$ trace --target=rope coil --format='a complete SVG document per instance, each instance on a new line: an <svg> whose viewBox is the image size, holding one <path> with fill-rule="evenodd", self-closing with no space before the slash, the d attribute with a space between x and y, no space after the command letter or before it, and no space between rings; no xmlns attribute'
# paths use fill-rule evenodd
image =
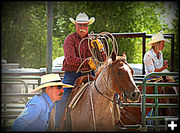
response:
<svg viewBox="0 0 180 133"><path fill-rule="evenodd" d="M80 70L80 72L85 73L92 71L92 70L83 71L81 70L80 69L85 62L86 61L90 59L94 59L93 60L97 68L102 67L100 66L104 64L104 63L108 61L111 56L113 51L114 51L117 56L118 54L118 46L117 42L115 38L111 33L107 32L102 32L98 35L95 38L94 33L95 32L91 31L88 37L84 38L80 41L78 51L79 51L79 55L81 62L80 66L79 67L76 72L77 74ZM90 46L90 44L91 46L90 41L92 42L94 40L98 40L96 39L101 38L105 39L105 43L108 45L105 47L106 46L102 43L104 48L107 48L105 50L106 60L104 61L100 61L102 60L98 59L98 55L97 57L98 53L101 57L101 54L97 46L94 51ZM88 41L88 47L92 56L87 58L83 61L81 55L80 51L80 47L83 41L87 39ZM112 48L111 54L110 51L109 42L111 43L112 43L113 47ZM109 41L108 43L108 39Z"/></svg>

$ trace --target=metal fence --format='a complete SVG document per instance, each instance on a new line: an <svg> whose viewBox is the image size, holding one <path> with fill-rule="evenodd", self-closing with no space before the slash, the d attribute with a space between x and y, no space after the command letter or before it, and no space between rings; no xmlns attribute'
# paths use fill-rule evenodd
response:
<svg viewBox="0 0 180 133"><path fill-rule="evenodd" d="M126 125L124 126L128 129L138 129L140 128L142 130L146 128L151 128L155 130L156 131L160 131L159 128L163 128L166 126L164 125L159 125L159 121L164 119L168 117L169 118L173 118L178 116L159 116L158 111L159 108L178 108L178 104L164 103L160 103L159 104L158 99L163 98L176 98L180 96L177 94L158 94L158 86L172 87L176 86L175 87L179 86L179 83L175 82L176 83L165 82L157 83L151 82L147 82L148 78L152 76L178 76L178 72L161 73L163 72L157 72L146 75L134 75L135 82L137 86L143 86L141 99L142 99L140 103L124 103L120 106L129 107L141 107L142 113L142 124L140 125ZM12 125L13 122L23 110L25 106L29 99L33 97L36 94L29 93L30 88L34 90L35 87L40 85L40 76L2 76L2 87L3 85L5 91L1 94L1 98L2 116L1 115L2 120L2 124L1 126L5 129L3 130L8 131ZM20 84L23 86L17 89L24 90L20 93L14 92L6 92L8 85L18 85L16 84ZM150 108L148 107L154 108L155 112L154 116L146 116L146 108ZM155 94L146 94L146 87L148 86L154 86L155 90ZM146 103L146 98L154 98L155 103ZM153 120L155 121L154 125L148 125L146 124L147 120Z"/></svg>
<svg viewBox="0 0 180 133"><path fill-rule="evenodd" d="M148 78L152 76L178 76L178 73L176 72L162 73L164 72L155 72L153 73L147 74L143 80L142 97L141 96L142 112L142 128L148 127L148 125L146 123L147 120L154 120L155 122L155 124L150 126L150 128L155 129L155 131L160 131L159 127L165 128L165 125L159 125L159 121L162 120L166 121L165 120L165 118L176 118L178 117L178 113L177 116L159 116L158 112L159 108L167 108L165 109L172 108L177 108L179 107L178 104L170 103L159 103L158 99L165 98L179 98L179 95L177 94L158 94L158 86L171 87L178 87L179 85L179 83L177 82L156 82L158 83L152 82L147 82ZM146 110L147 106L146 101L147 98L153 98L155 102L154 104L151 104L151 106L148 106L154 108L155 111L153 116L146 116ZM155 89L154 94L147 94L146 91L146 86L154 86Z"/></svg>

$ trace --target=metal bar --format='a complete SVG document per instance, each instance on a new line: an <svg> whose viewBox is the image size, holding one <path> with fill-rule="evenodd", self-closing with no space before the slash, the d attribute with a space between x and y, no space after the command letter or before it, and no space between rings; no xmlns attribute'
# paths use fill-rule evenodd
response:
<svg viewBox="0 0 180 133"><path fill-rule="evenodd" d="M143 35L147 33L145 32L135 32L133 33L110 33L116 38L130 38L141 37L145 36ZM99 34L99 33L95 33L94 36L100 35Z"/></svg>
<svg viewBox="0 0 180 133"><path fill-rule="evenodd" d="M145 76L143 80L143 84L146 84L147 79L151 76L178 76L178 72L167 72L169 73L165 72L152 72L154 73L150 73Z"/></svg>
<svg viewBox="0 0 180 133"><path fill-rule="evenodd" d="M170 108L177 108L180 106L178 104L174 104L162 103L158 103L157 107L158 106L160 108L165 108L169 107ZM142 103L123 103L118 106L122 107L141 107ZM157 106L153 103L146 103L146 107L149 108L150 108Z"/></svg>
<svg viewBox="0 0 180 133"><path fill-rule="evenodd" d="M174 70L174 34L172 34L171 43L171 72L175 71Z"/></svg>
<svg viewBox="0 0 180 133"><path fill-rule="evenodd" d="M47 73L43 72L18 72L20 73L16 72L12 72L10 73L2 73L2 76L23 76L21 75L27 76L25 75L30 76L28 75L37 76L41 76Z"/></svg>
<svg viewBox="0 0 180 133"><path fill-rule="evenodd" d="M171 86L171 87L175 86L179 86L179 83L175 83L169 82L165 83L161 82L163 83L159 82L157 83L151 82L146 83L147 86L155 86L153 85L162 86Z"/></svg>
<svg viewBox="0 0 180 133"><path fill-rule="evenodd" d="M177 94L146 94L146 98L178 98L180 96Z"/></svg>
<svg viewBox="0 0 180 133"><path fill-rule="evenodd" d="M173 33L163 33L164 38L172 38ZM146 38L151 38L153 35L154 34L146 34Z"/></svg>
<svg viewBox="0 0 180 133"><path fill-rule="evenodd" d="M142 46L143 44L142 55L142 63L143 65L142 72L143 76L145 74L145 70L144 61L143 61L146 50L146 33L144 33L142 40L143 38L143 42Z"/></svg>
<svg viewBox="0 0 180 133"><path fill-rule="evenodd" d="M32 97L40 93L3 93L1 94L2 98L4 96L8 97L6 96L13 97Z"/></svg>
<svg viewBox="0 0 180 133"><path fill-rule="evenodd" d="M6 104L5 108L3 105L1 105L1 108L12 109L24 109L25 105L19 104L18 105L16 104L17 105L12 104L8 105L10 104L2 103L2 104Z"/></svg>
<svg viewBox="0 0 180 133"><path fill-rule="evenodd" d="M155 97L155 116L158 116L158 99L159 98ZM155 131L157 132L159 129L158 125L158 121L156 119L155 124ZM158 87L159 86L155 85L155 94L158 95Z"/></svg>
<svg viewBox="0 0 180 133"><path fill-rule="evenodd" d="M179 116L151 116L153 117L148 116L146 117L145 118L145 119L158 120L165 120L165 118L177 118Z"/></svg>
<svg viewBox="0 0 180 133"><path fill-rule="evenodd" d="M40 80L42 78L39 76L2 76L2 79L18 79L31 80L31 79L34 80Z"/></svg>
<svg viewBox="0 0 180 133"><path fill-rule="evenodd" d="M2 79L5 80L17 80L18 79L23 80L38 80L38 87L40 85L41 77L39 76L2 76Z"/></svg>
<svg viewBox="0 0 180 133"><path fill-rule="evenodd" d="M7 120L11 119L15 119L19 116L17 115L7 115L9 116L5 115L3 115L2 114L1 119L5 119L5 120L9 119Z"/></svg>
<svg viewBox="0 0 180 133"><path fill-rule="evenodd" d="M53 3L50 1L49 0L47 7L47 73L52 73L52 43L53 27Z"/></svg>
<svg viewBox="0 0 180 133"><path fill-rule="evenodd" d="M151 76L178 76L178 72L171 72L167 73L159 72L152 72L154 73L150 73L145 76L143 80L142 93L141 99L142 107L141 105L142 109L142 113L141 116L142 122L141 120L142 126L142 128L145 128L146 126L146 119L150 119L151 117L151 119L156 120L160 119L160 120L168 117L170 116L159 116L147 117L145 116L146 108L146 97L148 98L152 97L150 98L156 98L155 105L156 110L155 114L158 115L158 102L157 98L158 98L166 96L164 97L169 98L173 96L174 97L179 97L179 95L175 94L146 94L146 87L148 83L146 83L147 79ZM157 84L153 84L156 85L156 93L158 93L158 89L157 85L158 87L160 84L155 83ZM155 127L156 127L155 130L157 131L159 127L158 126L158 122L156 122ZM169 84L166 84L166 86L169 86ZM169 117L172 118L172 116Z"/></svg>
<svg viewBox="0 0 180 133"><path fill-rule="evenodd" d="M21 79L8 79L7 77L6 81L11 81L13 83L14 80L17 84L17 81L21 82L24 86L25 88L24 92L27 93L28 91L28 86L26 82ZM2 81L2 83L3 83L3 82ZM22 89L22 88L21 87L21 89Z"/></svg>
<svg viewBox="0 0 180 133"><path fill-rule="evenodd" d="M142 128L145 128L146 124L145 116L146 110L146 80L143 80L143 84L142 93L142 97L141 95L142 99L142 103L141 110L142 108L141 113L142 111L141 116L142 122L141 120L142 126ZM146 79L146 78L147 77L143 78Z"/></svg>
<svg viewBox="0 0 180 133"><path fill-rule="evenodd" d="M112 33L112 35L116 38L130 38L141 37L145 36L143 35L147 33L144 32L139 32L135 33Z"/></svg>

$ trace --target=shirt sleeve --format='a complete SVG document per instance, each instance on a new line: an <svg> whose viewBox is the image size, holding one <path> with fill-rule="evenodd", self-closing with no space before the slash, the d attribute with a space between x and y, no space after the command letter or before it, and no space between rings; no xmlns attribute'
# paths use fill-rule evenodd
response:
<svg viewBox="0 0 180 133"><path fill-rule="evenodd" d="M153 59L151 58L149 54L147 54L146 56L145 54L144 63L148 71L147 73L151 73L154 72L155 68L153 63Z"/></svg>
<svg viewBox="0 0 180 133"><path fill-rule="evenodd" d="M75 49L74 45L74 41L72 37L70 36L69 36L65 38L64 44L63 46L65 58L67 63L70 65L74 66L79 67L81 63L81 61L80 57L78 57L77 58ZM82 64L86 67L89 67L88 63L86 60L84 64ZM82 58L82 62L83 61L87 58Z"/></svg>
<svg viewBox="0 0 180 133"><path fill-rule="evenodd" d="M13 131L22 131L30 124L37 119L42 109L41 103L39 102L34 102L29 104L28 103L28 107L27 105L24 110L18 117L14 122L11 129Z"/></svg>

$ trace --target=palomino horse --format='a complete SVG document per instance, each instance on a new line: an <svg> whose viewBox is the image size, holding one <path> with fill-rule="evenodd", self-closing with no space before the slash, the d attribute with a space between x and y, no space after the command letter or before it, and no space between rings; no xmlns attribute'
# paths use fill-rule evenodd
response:
<svg viewBox="0 0 180 133"><path fill-rule="evenodd" d="M79 100L75 107L70 109L69 113L69 117L71 129L73 131L111 131L115 130L115 117L113 107L113 103L117 103L113 101L113 97L115 93L118 93L119 95L123 94L130 101L134 102L139 100L140 96L140 92L135 83L133 79L133 71L131 67L127 64L125 55L120 57L116 60L116 56L113 51L111 59L113 60L110 62L105 64L101 69L101 71L92 83L88 86L86 90L82 96Z"/></svg>

